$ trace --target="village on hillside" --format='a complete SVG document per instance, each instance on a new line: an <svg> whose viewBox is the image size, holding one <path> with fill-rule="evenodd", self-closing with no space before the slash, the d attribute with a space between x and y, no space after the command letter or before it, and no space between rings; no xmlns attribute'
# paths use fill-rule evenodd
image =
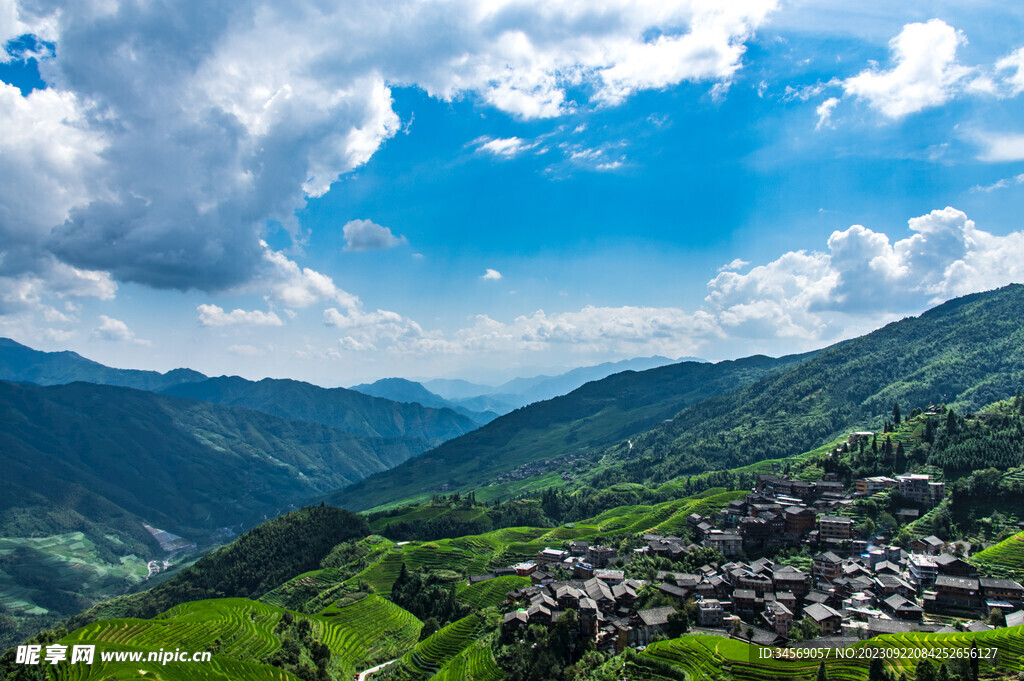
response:
<svg viewBox="0 0 1024 681"><path fill-rule="evenodd" d="M519 628L537 624L552 627L569 611L575 611L579 635L593 640L599 651L617 652L690 631L727 636L766 646L845 646L880 634L917 631L929 632L974 631L1024 624L1024 586L1014 580L981 576L976 567L963 558L965 546L928 535L894 547L886 537L858 538L854 519L841 513L857 501L887 490L925 510L943 500L945 485L923 474L858 478L849 489L828 473L812 483L777 474L762 474L745 498L732 501L712 517L693 513L685 520L691 540L651 533L643 534L641 545L621 552L614 547L574 541L539 551L535 559L469 578L472 584L505 575L530 576L531 585L508 592L504 607L503 633L514 637ZM688 572L658 570L654 579L627 578L630 564L645 556L676 562L703 555L717 558ZM810 549L814 559L803 569L769 557L800 548ZM900 509L901 524L917 518L921 508ZM638 603L655 601L659 606L637 609ZM874 434L852 433L851 443ZM756 560L743 560L748 555L764 555Z"/></svg>

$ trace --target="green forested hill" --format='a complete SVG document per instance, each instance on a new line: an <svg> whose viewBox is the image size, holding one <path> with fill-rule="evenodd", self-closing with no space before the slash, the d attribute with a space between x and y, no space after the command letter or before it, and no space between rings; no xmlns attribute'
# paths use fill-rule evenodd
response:
<svg viewBox="0 0 1024 681"><path fill-rule="evenodd" d="M728 394L713 397L685 409L670 423L662 424L633 440L633 450L619 446L610 453L621 462L596 474L592 483L663 481L700 471L741 465L761 459L782 457L809 450L845 429L866 424L880 425L891 413L894 402L906 405L948 404L960 409L972 410L1015 394L1024 381L1024 285L1011 285L999 290L957 298L920 315L895 322L862 337L826 348L808 361Z"/></svg>
<svg viewBox="0 0 1024 681"><path fill-rule="evenodd" d="M567 395L518 409L465 436L450 441L384 474L374 476L329 497L331 503L356 510L361 510L407 498L428 496L442 485L457 488L479 487L493 481L496 475L533 462L593 451L625 440L676 414L684 407L712 396L727 392L804 361L810 355L795 355L779 359L760 356L718 363L684 362L640 372L627 371L585 385Z"/></svg>
<svg viewBox="0 0 1024 681"><path fill-rule="evenodd" d="M7 338L0 338L0 379L15 382L28 382L40 385L54 385L65 384L79 381L157 391L182 383L205 380L207 376L189 369L176 369L162 374L155 371L132 370L111 368L80 356L72 351L52 352L37 351Z"/></svg>
<svg viewBox="0 0 1024 681"><path fill-rule="evenodd" d="M338 487L399 463L424 447L422 440L360 437L318 424L288 421L251 410L238 409L129 389L81 383L46 388L0 382L0 465L5 473L0 481L0 528L3 536L28 536L78 529L79 518L143 537L138 520L198 540L194 533L256 520L262 515Z"/></svg>
<svg viewBox="0 0 1024 681"><path fill-rule="evenodd" d="M175 385L162 392L169 395L258 410L285 419L321 424L356 434L377 437L409 437L422 439L434 445L477 429L478 423L449 409L432 409L418 404L397 402L342 388L328 389L300 381L280 379L266 379L256 382L237 377L222 376L195 383Z"/></svg>

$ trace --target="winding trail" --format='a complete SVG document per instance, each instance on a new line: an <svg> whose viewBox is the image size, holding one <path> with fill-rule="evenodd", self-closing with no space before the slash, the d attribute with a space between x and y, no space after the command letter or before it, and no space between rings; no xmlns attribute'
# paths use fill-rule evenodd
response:
<svg viewBox="0 0 1024 681"><path fill-rule="evenodd" d="M356 674L356 681L364 681L371 675L391 664L398 661L397 659L388 661L366 670L360 673Z"/></svg>

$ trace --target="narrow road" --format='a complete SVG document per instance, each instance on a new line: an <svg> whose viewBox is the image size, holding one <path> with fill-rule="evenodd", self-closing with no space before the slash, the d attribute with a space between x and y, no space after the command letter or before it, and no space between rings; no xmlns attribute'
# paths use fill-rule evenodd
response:
<svg viewBox="0 0 1024 681"><path fill-rule="evenodd" d="M385 667L398 661L397 659L388 661L366 670L356 675L356 681L365 681L370 675L375 673Z"/></svg>

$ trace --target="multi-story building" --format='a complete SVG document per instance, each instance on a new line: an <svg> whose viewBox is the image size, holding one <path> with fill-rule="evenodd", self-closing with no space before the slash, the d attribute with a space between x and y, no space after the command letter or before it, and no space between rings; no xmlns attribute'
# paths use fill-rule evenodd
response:
<svg viewBox="0 0 1024 681"><path fill-rule="evenodd" d="M975 578L957 577L939 574L935 582L935 605L942 609L979 610L982 604L979 580Z"/></svg>
<svg viewBox="0 0 1024 681"><path fill-rule="evenodd" d="M569 557L569 552L564 550L558 549L546 548L538 552L536 560L539 565L559 564L567 558Z"/></svg>
<svg viewBox="0 0 1024 681"><path fill-rule="evenodd" d="M943 498L945 490L944 483L932 481L929 475L921 474L905 474L896 477L899 494L906 498L925 505L934 505Z"/></svg>
<svg viewBox="0 0 1024 681"><path fill-rule="evenodd" d="M1016 608L1020 608L1024 602L1024 586L1013 580L1008 579L986 578L981 578L979 581L983 599L988 602L1002 602L1010 604Z"/></svg>
<svg viewBox="0 0 1024 681"><path fill-rule="evenodd" d="M910 580L918 590L931 587L933 585L938 574L937 567L933 556L922 554L910 554L908 561L908 571Z"/></svg>
<svg viewBox="0 0 1024 681"><path fill-rule="evenodd" d="M611 547L598 545L588 547L586 554L587 562L597 568L602 568L616 559L617 553L616 549Z"/></svg>
<svg viewBox="0 0 1024 681"><path fill-rule="evenodd" d="M820 539L825 540L831 539L836 540L848 540L852 538L853 520L847 517L823 515L819 517L819 535Z"/></svg>
<svg viewBox="0 0 1024 681"><path fill-rule="evenodd" d="M869 496L888 489L895 487L897 483L896 479L884 476L875 476L861 479L855 481L855 492L860 495Z"/></svg>
<svg viewBox="0 0 1024 681"><path fill-rule="evenodd" d="M816 513L810 508L798 506L788 506L783 512L786 533L800 536L809 532L814 529L816 520Z"/></svg>
<svg viewBox="0 0 1024 681"><path fill-rule="evenodd" d="M766 603L765 618L772 626L775 632L782 636L788 636L793 623L794 616L792 611L785 605L778 601L770 601Z"/></svg>
<svg viewBox="0 0 1024 681"><path fill-rule="evenodd" d="M721 627L724 619L724 610L719 600L715 599L705 599L697 601L698 609L697 617L699 625L705 627Z"/></svg>
<svg viewBox="0 0 1024 681"><path fill-rule="evenodd" d="M732 557L741 553L743 542L742 538L739 534L720 532L713 532L706 537L704 541L705 546L716 548L726 557Z"/></svg>
<svg viewBox="0 0 1024 681"><path fill-rule="evenodd" d="M819 554L814 558L812 572L816 581L824 580L829 582L833 581L842 575L842 560L834 553L830 551Z"/></svg>

